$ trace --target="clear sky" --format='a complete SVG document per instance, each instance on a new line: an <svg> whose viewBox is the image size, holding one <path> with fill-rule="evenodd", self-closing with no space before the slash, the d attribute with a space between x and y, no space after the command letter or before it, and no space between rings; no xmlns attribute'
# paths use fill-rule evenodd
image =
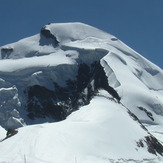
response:
<svg viewBox="0 0 163 163"><path fill-rule="evenodd" d="M23 38L31 36L38 33L43 26L49 23L70 22L82 22L93 26L101 29L117 37L129 46L154 63L163 69L163 0L0 0L0 46L17 41Z"/></svg>

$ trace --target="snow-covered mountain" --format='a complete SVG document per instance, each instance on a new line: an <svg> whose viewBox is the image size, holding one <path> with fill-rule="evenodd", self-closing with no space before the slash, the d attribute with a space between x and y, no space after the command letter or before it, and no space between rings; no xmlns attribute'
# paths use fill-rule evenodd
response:
<svg viewBox="0 0 163 163"><path fill-rule="evenodd" d="M23 162L39 163L43 162L52 163L56 162L59 163L91 163L96 162L103 163L116 162L121 163L138 162L153 163L163 161L163 147L160 142L163 138L161 135L163 128L163 71L155 65L127 46L117 38L96 28L80 23L63 23L61 24L49 24L42 28L39 34L30 37L11 44L6 45L0 48L0 124L1 138L4 138L4 130L20 128L18 133L0 143L0 162L10 162L14 163ZM144 126L149 127L149 132Z"/></svg>

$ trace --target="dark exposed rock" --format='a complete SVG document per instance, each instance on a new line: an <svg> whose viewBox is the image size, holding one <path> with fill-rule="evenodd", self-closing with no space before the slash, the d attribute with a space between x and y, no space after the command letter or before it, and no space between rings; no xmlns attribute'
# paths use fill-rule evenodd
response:
<svg viewBox="0 0 163 163"><path fill-rule="evenodd" d="M10 137L18 133L18 130L14 129L8 129L7 134L6 132L6 137Z"/></svg>
<svg viewBox="0 0 163 163"><path fill-rule="evenodd" d="M94 77L95 79L95 89L97 89L101 88L105 90L111 94L118 102L121 100L120 96L118 94L115 89L110 86L109 86L107 77L106 76L102 66L99 64L98 63L95 69L95 73L96 72Z"/></svg>
<svg viewBox="0 0 163 163"><path fill-rule="evenodd" d="M123 106L127 109L128 113L132 118L134 120L138 122L142 128L148 132L149 133L147 129L145 127L140 121L137 116L133 113L125 106L121 103L122 105Z"/></svg>
<svg viewBox="0 0 163 163"><path fill-rule="evenodd" d="M12 52L13 50L13 48L11 47L3 47L1 50L1 51L6 52Z"/></svg>
<svg viewBox="0 0 163 163"><path fill-rule="evenodd" d="M140 110L144 111L151 120L154 121L154 119L152 113L148 111L144 108L142 107L138 107Z"/></svg>
<svg viewBox="0 0 163 163"><path fill-rule="evenodd" d="M33 119L36 118L40 118L51 117L55 119L56 120L61 120L65 118L64 111L64 109L60 106L56 104L55 100L57 100L56 93L43 87L38 85L36 85L34 86L29 88L28 91L28 100L29 98L27 105L28 110L29 114L28 113L29 118Z"/></svg>
<svg viewBox="0 0 163 163"><path fill-rule="evenodd" d="M143 147L141 148L145 147L145 143L147 145L148 151L148 152L156 155L159 154L162 156L163 156L163 147L156 138L151 135L147 136L143 139L139 140L139 142L137 142L137 146L139 147Z"/></svg>
<svg viewBox="0 0 163 163"><path fill-rule="evenodd" d="M0 142L4 141L9 138L17 134L18 132L18 130L16 129L8 129L6 135L6 137L4 139L0 140Z"/></svg>
<svg viewBox="0 0 163 163"><path fill-rule="evenodd" d="M4 59L8 58L11 53L12 53L14 49L11 47L2 47L1 51L1 55L2 59Z"/></svg>
<svg viewBox="0 0 163 163"><path fill-rule="evenodd" d="M140 142L137 142L137 146L140 147L144 147L143 140L142 139L138 141Z"/></svg>
<svg viewBox="0 0 163 163"><path fill-rule="evenodd" d="M49 29L46 29L46 26L42 28L40 32L41 36L40 41L40 45L44 46L42 45L53 44L55 46L56 46L60 43L59 42L55 36L51 33Z"/></svg>
<svg viewBox="0 0 163 163"><path fill-rule="evenodd" d="M114 37L110 39L113 41L117 41L118 39Z"/></svg>
<svg viewBox="0 0 163 163"><path fill-rule="evenodd" d="M95 92L99 89L104 89L107 91L115 98L116 98L119 102L120 98L116 91L111 87L108 84L107 78L103 69L99 62L95 62L89 66L86 64L80 64L78 70L77 77L76 75L76 80L67 80L66 83L66 87L62 87L58 85L55 81L53 81L55 89L55 91L50 90L44 87L37 85L29 87L26 92L27 92L28 96L27 109L29 113L28 115L31 119L40 118L51 117L55 119L56 120L62 120L66 118L70 113L76 110L81 106L89 104L90 101L95 94Z"/></svg>
<svg viewBox="0 0 163 163"><path fill-rule="evenodd" d="M148 151L153 154L157 155L158 152L162 157L163 155L163 146L159 143L157 139L151 135L152 136L149 136L145 137L145 141L148 147Z"/></svg>

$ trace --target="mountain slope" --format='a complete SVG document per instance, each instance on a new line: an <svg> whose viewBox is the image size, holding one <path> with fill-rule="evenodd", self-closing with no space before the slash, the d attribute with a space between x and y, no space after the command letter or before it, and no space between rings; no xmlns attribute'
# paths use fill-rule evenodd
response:
<svg viewBox="0 0 163 163"><path fill-rule="evenodd" d="M19 133L11 138L4 141L0 144L1 147L0 156L1 154L0 161L13 162L11 163L23 162L24 158L28 162L35 162L39 163L46 162L57 162L61 163L68 162L66 163L79 162L87 162L91 163L96 162L105 163L114 160L115 163L117 161L126 162L130 161L135 162L146 160L146 162L157 162L157 157L161 159L161 155L157 154L158 156L152 154L152 152L163 152L163 151L159 150L159 144L156 149L150 149L152 144L148 144L147 137L155 139L143 129L138 122L134 121L129 115L126 110L123 106L120 107L116 102L108 100L106 97L97 96L92 100L90 104L81 108L80 110L73 113L65 120L61 122L48 124L38 125L21 128L19 129ZM151 153L146 152L150 151Z"/></svg>
<svg viewBox="0 0 163 163"><path fill-rule="evenodd" d="M154 161L158 162L163 152L163 148L156 138L151 135L145 128L142 123L149 125L163 125L163 87L162 83L163 79L163 73L161 69L130 48L115 37L96 28L80 23L64 23L60 24L51 24L47 25L41 29L40 34L4 46L0 48L0 113L0 125L6 129L13 129L28 125L39 124L38 125L20 128L18 134L10 138L5 140L0 144L1 148L0 155L3 161L21 162L25 157L31 162L39 162L43 161L52 162L56 159L59 162L69 162L75 159L85 162L90 162L97 161L101 162L114 161L128 162L133 160L133 162L141 162L144 158L148 162ZM51 148L48 153L43 154L43 150L38 151L36 147L29 154L31 146L35 146L41 149L48 149L48 146L54 141ZM13 153L7 153L8 149L12 148L17 141L21 140L19 145L13 149ZM39 125L46 122L58 122L49 124ZM59 151L64 151L62 159ZM86 145L80 142L86 140ZM14 159L12 155L18 156ZM17 151L23 151L22 153Z"/></svg>

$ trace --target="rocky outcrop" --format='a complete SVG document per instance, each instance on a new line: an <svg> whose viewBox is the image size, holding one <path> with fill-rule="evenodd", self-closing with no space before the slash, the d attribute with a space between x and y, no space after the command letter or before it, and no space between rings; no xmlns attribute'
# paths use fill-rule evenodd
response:
<svg viewBox="0 0 163 163"><path fill-rule="evenodd" d="M54 44L52 45L56 46L60 43L59 42L55 36L51 33L49 29L46 28L46 26L42 28L40 32L41 37L40 38L40 45Z"/></svg>
<svg viewBox="0 0 163 163"><path fill-rule="evenodd" d="M117 92L111 87L108 84L107 78L103 69L99 62L95 62L90 65L84 64L84 63L79 65L76 80L67 80L66 82L66 86L64 87L60 86L59 84L54 81L53 80L54 87L54 91L48 89L42 86L36 85L28 87L26 91L28 97L27 106L28 115L30 119L41 118L50 117L57 121L65 119L70 113L76 110L81 106L89 104L89 103L92 98L96 93L98 89L104 89L108 92L118 101L120 101L120 98ZM64 74L59 74L62 75Z"/></svg>
<svg viewBox="0 0 163 163"><path fill-rule="evenodd" d="M11 47L2 47L1 50L1 57L2 59L6 59L9 58L10 54L12 53L14 49Z"/></svg>
<svg viewBox="0 0 163 163"><path fill-rule="evenodd" d="M156 155L161 154L159 155L163 156L163 147L156 138L151 135L148 136L147 136L143 139L141 139L138 143L137 141L137 145L140 149L140 147L143 148L146 146L147 146L148 152Z"/></svg>

